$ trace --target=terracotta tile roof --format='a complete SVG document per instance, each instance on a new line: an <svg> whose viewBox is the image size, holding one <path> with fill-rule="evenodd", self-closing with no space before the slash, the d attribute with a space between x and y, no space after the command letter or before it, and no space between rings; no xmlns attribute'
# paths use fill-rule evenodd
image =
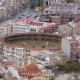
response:
<svg viewBox="0 0 80 80"><path fill-rule="evenodd" d="M32 22L34 19L35 18L29 17L27 18L22 18L17 20L17 22L21 22L28 23Z"/></svg>
<svg viewBox="0 0 80 80"><path fill-rule="evenodd" d="M27 67L23 69L19 69L19 73L23 75L23 74L26 75L30 73L35 74L39 75L38 74L40 75L42 72L42 70L38 68L38 66L34 63L31 64L27 66L25 66Z"/></svg>

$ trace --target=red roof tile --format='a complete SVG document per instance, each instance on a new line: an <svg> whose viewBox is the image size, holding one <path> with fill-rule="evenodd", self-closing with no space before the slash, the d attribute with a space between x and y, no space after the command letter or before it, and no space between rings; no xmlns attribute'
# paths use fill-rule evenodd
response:
<svg viewBox="0 0 80 80"><path fill-rule="evenodd" d="M31 17L27 18L22 18L17 20L17 22L22 22L27 23L25 22L29 23L33 21L35 19Z"/></svg>
<svg viewBox="0 0 80 80"><path fill-rule="evenodd" d="M27 66L25 67L27 68L22 69L21 68L19 72L22 74L26 74L26 75L30 73L35 74L41 74L42 72L35 63L33 63Z"/></svg>

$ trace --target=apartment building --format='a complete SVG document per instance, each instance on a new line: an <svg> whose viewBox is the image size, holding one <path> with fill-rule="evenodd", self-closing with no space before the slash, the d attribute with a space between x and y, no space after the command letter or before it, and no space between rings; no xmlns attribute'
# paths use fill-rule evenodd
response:
<svg viewBox="0 0 80 80"><path fill-rule="evenodd" d="M63 52L69 57L79 59L80 57L79 52L80 54L80 37L79 36L75 36L74 38L75 38L73 41L73 37L70 36L71 37L67 37L63 38L62 39L61 47Z"/></svg>
<svg viewBox="0 0 80 80"><path fill-rule="evenodd" d="M52 4L56 3L66 2L66 0L42 0L44 1L44 5L54 5Z"/></svg>
<svg viewBox="0 0 80 80"><path fill-rule="evenodd" d="M12 29L12 33L23 33L30 32L30 25L22 22L16 22L15 24L14 22Z"/></svg>
<svg viewBox="0 0 80 80"><path fill-rule="evenodd" d="M3 53L7 58L9 60L13 63L15 64L13 65L16 65L20 67L25 64L26 60L25 62L25 57L23 56L27 56L25 55L30 53L26 50L26 49L18 47L14 47L3 44L2 43L3 47L2 45L3 51Z"/></svg>

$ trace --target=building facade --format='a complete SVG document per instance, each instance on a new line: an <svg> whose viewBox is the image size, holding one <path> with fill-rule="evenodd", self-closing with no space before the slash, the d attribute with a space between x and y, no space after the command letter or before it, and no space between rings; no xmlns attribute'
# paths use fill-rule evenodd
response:
<svg viewBox="0 0 80 80"><path fill-rule="evenodd" d="M73 58L80 59L80 40L79 42L80 38L79 36L75 36L75 39L71 38L73 37L68 37L62 38L62 45L61 43L62 50L69 58Z"/></svg>

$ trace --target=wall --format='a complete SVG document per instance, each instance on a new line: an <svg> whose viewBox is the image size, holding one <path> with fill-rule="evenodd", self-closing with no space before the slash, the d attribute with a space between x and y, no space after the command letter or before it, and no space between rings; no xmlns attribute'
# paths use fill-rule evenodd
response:
<svg viewBox="0 0 80 80"><path fill-rule="evenodd" d="M66 39L63 38L61 42L61 48L64 53L69 57L70 57L70 49L71 45L70 47L70 41Z"/></svg>

